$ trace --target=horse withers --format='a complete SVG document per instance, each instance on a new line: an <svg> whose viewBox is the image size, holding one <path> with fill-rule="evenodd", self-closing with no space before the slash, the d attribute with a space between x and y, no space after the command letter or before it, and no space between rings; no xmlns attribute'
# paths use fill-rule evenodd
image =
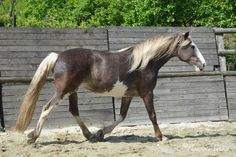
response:
<svg viewBox="0 0 236 157"><path fill-rule="evenodd" d="M30 123L39 95L40 90L45 83L48 76L49 72L53 71L54 83L56 88L55 93L43 108L39 119L36 128L28 134L29 139L28 142L32 143L36 141L40 134L43 126L47 118L50 113L66 95L69 95L69 110L77 122L86 138L90 140L102 140L105 134L109 133L121 122L125 119L131 101L133 97L138 96L142 98L153 126L157 139L162 140L163 136L158 125L153 103L153 91L155 87L158 76L159 69L168 61L173 57L178 57L181 61L186 62L194 66L196 71L203 70L206 64L205 60L197 46L189 36L189 32L183 34L181 33L157 37L149 39L139 44L121 50L116 53L107 53L107 51L102 51L78 48L74 49L70 49L60 53L61 54L53 53L49 54L40 64L32 80L21 105L19 115L15 127L16 130L21 132L25 131ZM119 97L121 97L120 117L111 125L107 126L100 130L95 134L91 133L85 124L81 119L79 115L77 95L77 91L79 87L83 87L100 95Z"/></svg>

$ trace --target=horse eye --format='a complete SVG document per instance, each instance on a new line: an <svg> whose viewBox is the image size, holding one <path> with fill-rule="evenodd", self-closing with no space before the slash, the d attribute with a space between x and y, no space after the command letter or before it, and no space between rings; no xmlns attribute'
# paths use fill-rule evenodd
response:
<svg viewBox="0 0 236 157"><path fill-rule="evenodd" d="M195 49L195 46L193 45L190 46L192 47L190 48Z"/></svg>

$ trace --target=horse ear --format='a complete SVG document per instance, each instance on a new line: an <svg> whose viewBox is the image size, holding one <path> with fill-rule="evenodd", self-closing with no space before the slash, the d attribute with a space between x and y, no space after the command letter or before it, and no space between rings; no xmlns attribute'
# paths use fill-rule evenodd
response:
<svg viewBox="0 0 236 157"><path fill-rule="evenodd" d="M189 31L185 33L184 34L184 39L186 40L189 36Z"/></svg>

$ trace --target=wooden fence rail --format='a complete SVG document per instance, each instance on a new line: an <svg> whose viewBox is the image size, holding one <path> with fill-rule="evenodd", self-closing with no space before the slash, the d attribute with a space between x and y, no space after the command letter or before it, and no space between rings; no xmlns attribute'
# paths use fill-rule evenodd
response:
<svg viewBox="0 0 236 157"><path fill-rule="evenodd" d="M236 49L234 50L230 49L232 50L219 50L218 53L219 56L223 56L232 55L236 55Z"/></svg>
<svg viewBox="0 0 236 157"><path fill-rule="evenodd" d="M232 33L236 33L236 28L214 28L214 31L216 35L221 34Z"/></svg>
<svg viewBox="0 0 236 157"><path fill-rule="evenodd" d="M213 71L211 72L179 72L163 73L159 73L158 77L161 78L178 77L186 77L203 76L214 76L218 75L227 76L236 76L236 71L229 71L223 72L217 71ZM28 83L30 82L32 78L30 77L0 77L0 84L9 83ZM50 77L46 80L50 82L54 80L52 79L54 78Z"/></svg>

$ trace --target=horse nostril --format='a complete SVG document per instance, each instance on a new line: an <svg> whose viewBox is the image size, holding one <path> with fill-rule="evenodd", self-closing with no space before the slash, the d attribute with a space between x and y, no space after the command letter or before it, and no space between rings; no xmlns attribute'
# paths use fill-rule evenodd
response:
<svg viewBox="0 0 236 157"><path fill-rule="evenodd" d="M203 64L203 68L205 68L206 64L204 62Z"/></svg>

